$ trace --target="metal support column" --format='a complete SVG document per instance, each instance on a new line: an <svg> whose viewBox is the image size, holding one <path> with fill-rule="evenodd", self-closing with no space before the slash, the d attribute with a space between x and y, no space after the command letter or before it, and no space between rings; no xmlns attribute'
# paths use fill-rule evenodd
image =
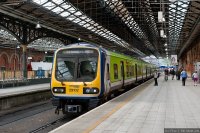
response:
<svg viewBox="0 0 200 133"><path fill-rule="evenodd" d="M23 47L22 60L22 64L23 68L22 66L23 70L23 78L27 78L27 45L21 45L22 49Z"/></svg>

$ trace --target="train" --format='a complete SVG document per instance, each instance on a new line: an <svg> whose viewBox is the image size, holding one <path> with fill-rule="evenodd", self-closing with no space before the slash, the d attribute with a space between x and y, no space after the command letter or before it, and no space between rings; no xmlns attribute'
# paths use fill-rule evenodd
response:
<svg viewBox="0 0 200 133"><path fill-rule="evenodd" d="M57 107L55 112L58 113L61 109L64 114L69 113L79 113L86 109L93 108L97 106L101 103L107 101L112 95L124 90L129 86L148 79L153 77L153 72L156 66L139 59L134 58L130 56L115 52L107 50L106 49L96 45L88 43L77 43L68 45L55 51L54 56L52 70L51 81L52 101L53 105Z"/></svg>

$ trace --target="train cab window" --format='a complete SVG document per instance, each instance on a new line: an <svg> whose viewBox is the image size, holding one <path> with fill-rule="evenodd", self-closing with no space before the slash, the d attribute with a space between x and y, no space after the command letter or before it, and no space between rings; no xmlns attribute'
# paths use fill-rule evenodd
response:
<svg viewBox="0 0 200 133"><path fill-rule="evenodd" d="M78 74L79 72L78 80L80 79L85 81L89 81L94 80L95 76L96 78L97 68L97 58L93 57L92 59L92 57L90 58L85 59L87 58L79 58L79 67Z"/></svg>
<svg viewBox="0 0 200 133"><path fill-rule="evenodd" d="M71 80L75 77L74 76L75 63L72 58L58 58L57 61L57 66L56 75L57 79L62 80Z"/></svg>
<svg viewBox="0 0 200 133"><path fill-rule="evenodd" d="M82 49L77 48L74 48L70 49L66 49L58 51L56 57L57 57L57 61L56 68L57 68L56 77L58 80L62 80L77 81L77 82L81 81L85 82L89 82L95 79L97 74L98 58L99 55L97 50L93 49L85 49L87 48Z"/></svg>
<svg viewBox="0 0 200 133"><path fill-rule="evenodd" d="M118 79L118 65L116 64L114 64L114 79Z"/></svg>

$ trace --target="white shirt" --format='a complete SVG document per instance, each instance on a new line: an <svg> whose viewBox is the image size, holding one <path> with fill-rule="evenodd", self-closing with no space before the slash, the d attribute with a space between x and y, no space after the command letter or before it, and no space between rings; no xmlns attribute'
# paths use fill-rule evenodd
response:
<svg viewBox="0 0 200 133"><path fill-rule="evenodd" d="M156 71L154 74L154 78L158 78L158 73Z"/></svg>
<svg viewBox="0 0 200 133"><path fill-rule="evenodd" d="M198 78L198 74L197 73L193 73L192 77L194 78Z"/></svg>

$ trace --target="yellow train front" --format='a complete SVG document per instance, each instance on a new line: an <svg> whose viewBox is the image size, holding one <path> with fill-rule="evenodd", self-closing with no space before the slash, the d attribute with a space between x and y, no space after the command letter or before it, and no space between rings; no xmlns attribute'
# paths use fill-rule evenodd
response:
<svg viewBox="0 0 200 133"><path fill-rule="evenodd" d="M99 102L99 98L103 95L104 91L103 90L103 86L101 85L101 81L104 80L101 74L104 68L101 68L104 62L100 62L100 59L106 56L101 52L100 52L99 48L91 45L86 45L88 44L83 45L75 44L76 45L67 46L66 48L62 48L56 51L54 57L54 61L52 71L51 88L53 96L52 102L54 106L58 106L56 111L62 110L64 114L68 112L76 113L80 112L84 109L92 108L96 106Z"/></svg>

